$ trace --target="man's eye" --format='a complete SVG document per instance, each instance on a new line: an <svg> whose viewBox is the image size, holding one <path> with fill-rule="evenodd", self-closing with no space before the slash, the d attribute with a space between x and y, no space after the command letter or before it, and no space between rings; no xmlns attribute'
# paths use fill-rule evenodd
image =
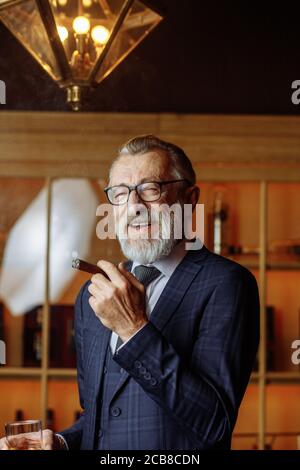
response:
<svg viewBox="0 0 300 470"><path fill-rule="evenodd" d="M142 192L144 193L151 194L155 194L159 193L159 188L155 185L147 185L142 188Z"/></svg>
<svg viewBox="0 0 300 470"><path fill-rule="evenodd" d="M127 195L127 191L126 188L122 188L115 190L113 194L115 198L119 198L123 196L126 196Z"/></svg>

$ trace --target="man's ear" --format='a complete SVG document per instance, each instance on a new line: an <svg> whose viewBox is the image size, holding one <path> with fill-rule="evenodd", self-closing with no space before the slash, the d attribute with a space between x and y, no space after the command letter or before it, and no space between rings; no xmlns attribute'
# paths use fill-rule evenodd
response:
<svg viewBox="0 0 300 470"><path fill-rule="evenodd" d="M189 187L186 190L186 203L191 204L192 204L193 211L199 199L200 195L200 189L197 185L193 185L195 186Z"/></svg>

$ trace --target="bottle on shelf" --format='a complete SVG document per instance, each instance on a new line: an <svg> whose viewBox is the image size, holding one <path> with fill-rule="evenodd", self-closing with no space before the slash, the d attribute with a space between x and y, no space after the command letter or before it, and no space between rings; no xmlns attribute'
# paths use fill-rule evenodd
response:
<svg viewBox="0 0 300 470"><path fill-rule="evenodd" d="M49 408L48 410L47 408L46 419L46 429L49 429L55 432L55 414L54 410Z"/></svg>
<svg viewBox="0 0 300 470"><path fill-rule="evenodd" d="M2 302L0 302L0 367L6 364L6 349L4 331L4 306Z"/></svg>
<svg viewBox="0 0 300 470"><path fill-rule="evenodd" d="M54 367L76 368L76 355L74 343L74 305L56 305L51 305L50 328L50 367Z"/></svg>
<svg viewBox="0 0 300 470"><path fill-rule="evenodd" d="M275 354L276 350L275 319L275 311L276 313L275 307L270 305L271 306L266 306L266 350L266 365L267 371L276 371Z"/></svg>
<svg viewBox="0 0 300 470"><path fill-rule="evenodd" d="M216 186L213 191L212 200L212 210L208 216L209 228L209 237L210 241L209 244L214 253L220 254L224 254L228 253L228 232L229 210L229 206L227 200L226 188L222 186Z"/></svg>
<svg viewBox="0 0 300 470"><path fill-rule="evenodd" d="M50 305L50 335L49 366L54 368L58 367L72 368L76 367L76 354L74 344L74 305ZM25 367L37 367L41 365L42 349L42 326L43 306L38 306L26 313L25 317L23 335L23 363Z"/></svg>
<svg viewBox="0 0 300 470"><path fill-rule="evenodd" d="M42 306L38 306L25 314L23 337L23 360L24 366L34 367L38 367L41 363L42 349L42 322L43 308Z"/></svg>
<svg viewBox="0 0 300 470"><path fill-rule="evenodd" d="M18 409L15 411L15 415L14 420L15 422L20 421L24 421L24 413L22 409Z"/></svg>
<svg viewBox="0 0 300 470"><path fill-rule="evenodd" d="M1 301L0 304L0 340L4 340L4 305Z"/></svg>

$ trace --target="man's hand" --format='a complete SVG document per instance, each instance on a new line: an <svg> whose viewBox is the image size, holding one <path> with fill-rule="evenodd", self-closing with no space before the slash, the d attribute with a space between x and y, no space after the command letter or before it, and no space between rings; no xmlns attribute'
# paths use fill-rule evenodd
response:
<svg viewBox="0 0 300 470"><path fill-rule="evenodd" d="M89 299L90 305L103 324L105 326L119 335L123 341L127 340L137 331L148 322L145 307L145 287L137 280L135 276L126 270L121 262L118 267L107 261L101 260L96 264L109 276L110 280L106 279L102 274L96 274L92 276L91 283L88 288L91 295Z"/></svg>
<svg viewBox="0 0 300 470"><path fill-rule="evenodd" d="M64 440L62 437L56 434L52 431L48 429L44 430L43 431L43 449L46 450L67 450Z"/></svg>
<svg viewBox="0 0 300 470"><path fill-rule="evenodd" d="M42 431L43 435L43 445L42 450L62 450L66 448L64 441L60 436L53 433L53 431L47 429ZM26 450L25 445L26 437L25 439L23 434L13 436L14 441L13 448L16 449L22 449ZM10 450L11 446L8 443L7 438L0 438L0 450Z"/></svg>
<svg viewBox="0 0 300 470"><path fill-rule="evenodd" d="M5 438L1 438L0 441L0 450L9 450L9 447L8 447L6 438L4 437Z"/></svg>

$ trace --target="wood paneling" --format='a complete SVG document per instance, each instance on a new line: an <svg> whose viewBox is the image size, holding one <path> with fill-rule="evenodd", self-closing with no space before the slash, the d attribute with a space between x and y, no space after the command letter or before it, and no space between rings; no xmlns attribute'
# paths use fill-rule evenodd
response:
<svg viewBox="0 0 300 470"><path fill-rule="evenodd" d="M246 179L253 180L258 177L263 179L278 180L286 174L286 181L296 180L300 172L300 118L283 116L194 115L158 114L92 113L65 113L1 112L0 117L0 176L60 176L105 177L110 164L120 144L132 137L139 134L151 133L182 146L195 165L199 177L203 180L211 180L212 175L218 179ZM289 171L292 166L294 172Z"/></svg>

